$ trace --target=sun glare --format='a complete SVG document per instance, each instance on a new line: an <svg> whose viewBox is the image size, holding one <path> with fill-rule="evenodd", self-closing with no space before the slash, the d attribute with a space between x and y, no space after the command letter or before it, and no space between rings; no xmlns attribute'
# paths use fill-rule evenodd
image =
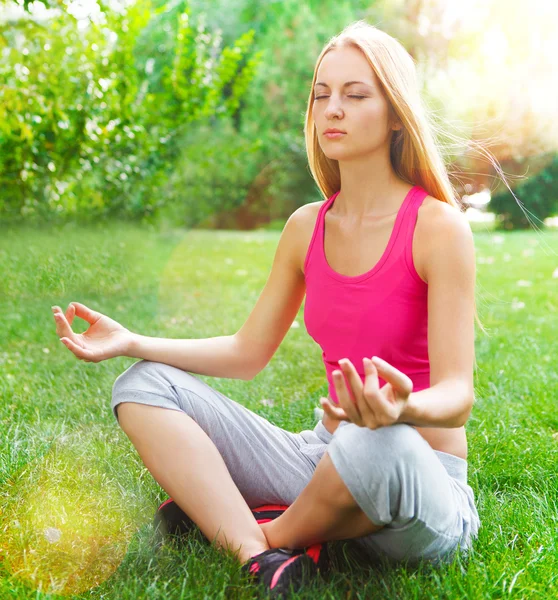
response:
<svg viewBox="0 0 558 600"><path fill-rule="evenodd" d="M2 538L0 544L1 560L14 577L37 591L62 595L80 594L101 584L113 574L124 559L131 539L149 515L149 507L141 507L142 500L134 496L134 485L106 469L111 464L122 465L122 445L115 443L115 432L104 433L94 428L88 432L80 431L56 439L48 453L28 463L8 482L9 492L8 501L2 505Z"/></svg>
<svg viewBox="0 0 558 600"><path fill-rule="evenodd" d="M434 71L427 70L424 79L425 90L444 108L445 117L469 131L472 136L475 129L481 137L490 137L509 149L502 156L513 155L528 156L558 150L558 38L555 25L558 20L558 3L548 0L473 0L466 2L442 0L431 0L423 5L423 13L419 19L419 30L425 42L419 51L428 57L429 37L442 29L447 42L444 58Z"/></svg>

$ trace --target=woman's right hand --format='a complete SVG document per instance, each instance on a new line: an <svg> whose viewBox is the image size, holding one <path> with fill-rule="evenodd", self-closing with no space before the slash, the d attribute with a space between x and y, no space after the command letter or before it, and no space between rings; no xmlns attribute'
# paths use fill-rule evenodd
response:
<svg viewBox="0 0 558 600"><path fill-rule="evenodd" d="M77 302L71 302L65 314L59 306L52 306L56 327L56 332L60 339L75 356L81 360L96 363L111 358L125 355L134 334L112 319ZM75 315L88 322L90 326L83 334L77 334L73 332L71 326Z"/></svg>

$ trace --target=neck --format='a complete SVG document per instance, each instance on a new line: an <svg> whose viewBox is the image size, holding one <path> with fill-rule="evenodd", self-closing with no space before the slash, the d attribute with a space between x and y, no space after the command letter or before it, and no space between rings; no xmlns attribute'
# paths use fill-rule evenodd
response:
<svg viewBox="0 0 558 600"><path fill-rule="evenodd" d="M339 162L341 181L341 190L334 202L334 214L352 219L359 220L379 218L391 215L397 212L401 205L407 192L411 189L412 185L398 177L393 170L389 157L385 152L381 155L367 155L354 160Z"/></svg>

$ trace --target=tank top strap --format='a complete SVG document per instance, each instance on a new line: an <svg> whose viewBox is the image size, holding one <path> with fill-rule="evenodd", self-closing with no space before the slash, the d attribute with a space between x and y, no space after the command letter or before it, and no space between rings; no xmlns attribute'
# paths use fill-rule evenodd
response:
<svg viewBox="0 0 558 600"><path fill-rule="evenodd" d="M424 199L429 194L421 187L416 185L412 198L403 217L401 242L404 244L404 253L405 261L414 278L421 284L427 285L419 276L414 265L412 250L413 239L418 215L418 211Z"/></svg>
<svg viewBox="0 0 558 600"><path fill-rule="evenodd" d="M339 190L322 203L318 212L313 232L307 251L304 263L304 270L305 276L308 276L309 263L317 260L320 267L324 266L325 260L320 244L323 244L325 225L325 213L337 197L341 190Z"/></svg>
<svg viewBox="0 0 558 600"><path fill-rule="evenodd" d="M335 200L339 194L341 190L338 190L324 202L320 208L316 224L316 230L323 234L325 227L325 214L326 212Z"/></svg>

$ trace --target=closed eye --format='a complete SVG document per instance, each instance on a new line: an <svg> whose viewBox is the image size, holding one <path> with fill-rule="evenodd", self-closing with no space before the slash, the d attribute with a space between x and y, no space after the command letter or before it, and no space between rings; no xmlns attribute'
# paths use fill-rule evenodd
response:
<svg viewBox="0 0 558 600"><path fill-rule="evenodd" d="M348 96L352 98L361 99L366 98L366 96L350 95ZM321 96L319 97L315 97L314 100L318 100L324 98L328 98L325 96Z"/></svg>

